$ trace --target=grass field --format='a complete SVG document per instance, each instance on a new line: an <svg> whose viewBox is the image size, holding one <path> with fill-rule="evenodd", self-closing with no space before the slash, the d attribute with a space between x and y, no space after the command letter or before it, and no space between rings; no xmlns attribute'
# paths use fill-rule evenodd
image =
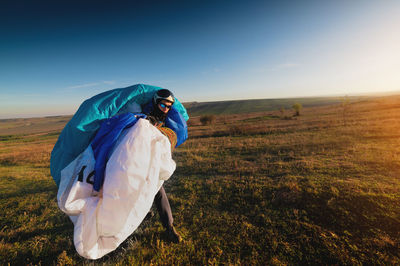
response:
<svg viewBox="0 0 400 266"><path fill-rule="evenodd" d="M166 186L178 231L183 235L184 242L180 244L169 243L162 234L163 229L157 215L148 220L116 250L95 262L106 264L270 264L274 265L297 264L400 264L400 95L351 102L347 104L326 105L304 108L299 117L292 117L292 109L282 112L278 110L244 114L217 115L214 124L202 126L198 116L189 120L189 140L174 152L177 170ZM68 218L58 209L56 201L56 187L50 175L49 166L50 153L58 136L56 128L49 128L48 132L21 135L7 134L0 137L0 264L20 265L25 264L95 264L78 256L74 248L72 239L73 227Z"/></svg>
<svg viewBox="0 0 400 266"><path fill-rule="evenodd" d="M33 118L28 118L6 119L0 119L0 136L10 135L14 135L44 133L59 133L65 125L71 118L73 116L51 116L53 117Z"/></svg>
<svg viewBox="0 0 400 266"><path fill-rule="evenodd" d="M224 115L269 111L284 109L291 110L294 103L299 103L305 107L311 107L329 105L338 104L342 103L344 99L351 101L360 101L368 99L372 97L362 96L353 96L351 97L319 97L297 98L269 99L260 99L242 100L226 101L204 102L193 102L185 104L191 116L197 116L207 114L226 114Z"/></svg>

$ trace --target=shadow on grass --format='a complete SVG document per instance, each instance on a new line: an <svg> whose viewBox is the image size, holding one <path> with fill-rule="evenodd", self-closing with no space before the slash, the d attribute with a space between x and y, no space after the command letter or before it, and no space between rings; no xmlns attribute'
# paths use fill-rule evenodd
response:
<svg viewBox="0 0 400 266"><path fill-rule="evenodd" d="M19 242L28 240L36 236L64 235L66 236L71 235L72 237L73 231L73 225L71 221L65 220L66 221L61 224L59 224L51 228L43 229L38 229L28 232L21 232L17 233L8 239L9 242ZM61 212L60 215L64 215Z"/></svg>
<svg viewBox="0 0 400 266"><path fill-rule="evenodd" d="M8 199L16 197L19 197L46 192L51 192L51 197L55 197L56 193L56 189L55 185L50 182L43 182L43 180L26 180L18 178L11 176L5 176L1 178L1 182L3 186L5 182L6 183L12 184L17 187L14 191L2 193L0 195L0 199Z"/></svg>
<svg viewBox="0 0 400 266"><path fill-rule="evenodd" d="M9 159L2 159L4 160L0 160L0 166L7 167L13 166L17 166L18 164L18 163Z"/></svg>
<svg viewBox="0 0 400 266"><path fill-rule="evenodd" d="M39 189L37 188L23 188L15 192L9 193L5 193L0 195L0 199L8 199L16 197L25 196L32 194L36 194L45 192L49 192L49 188L44 188L44 187ZM54 194L55 196L55 193Z"/></svg>

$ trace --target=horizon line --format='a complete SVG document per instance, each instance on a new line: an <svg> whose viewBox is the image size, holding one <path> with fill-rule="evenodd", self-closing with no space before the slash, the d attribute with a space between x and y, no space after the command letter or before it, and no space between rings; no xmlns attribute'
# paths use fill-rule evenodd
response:
<svg viewBox="0 0 400 266"><path fill-rule="evenodd" d="M391 96L400 95L400 90L394 90L396 91L374 92L361 93L351 94L336 94L324 95L304 96L282 97L260 98L253 98L231 99L222 100L208 101L188 101L182 102L182 104L199 103L206 103L229 102L240 101L263 100L273 100L296 99L300 99L319 98L323 97L323 98L346 97L378 97ZM67 114L52 114L48 115L42 114L27 116L22 115L13 117L9 116L4 116L3 118L0 114L0 120L26 119L37 118L44 118L72 116L76 113L71 113Z"/></svg>

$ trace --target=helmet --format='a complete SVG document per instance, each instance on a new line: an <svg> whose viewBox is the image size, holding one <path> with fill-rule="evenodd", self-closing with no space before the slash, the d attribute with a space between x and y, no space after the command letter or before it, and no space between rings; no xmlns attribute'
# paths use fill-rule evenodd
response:
<svg viewBox="0 0 400 266"><path fill-rule="evenodd" d="M154 95L153 100L155 104L158 104L160 101L165 100L171 102L172 104L176 101L175 100L174 96L172 92L166 89L160 89L162 90L158 90Z"/></svg>

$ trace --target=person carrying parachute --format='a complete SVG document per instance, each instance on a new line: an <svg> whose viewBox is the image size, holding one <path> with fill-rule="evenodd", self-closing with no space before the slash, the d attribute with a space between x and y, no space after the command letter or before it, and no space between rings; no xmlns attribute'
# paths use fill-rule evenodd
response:
<svg viewBox="0 0 400 266"><path fill-rule="evenodd" d="M153 100L145 107L144 112L147 116L148 120L162 132L163 134L167 136L171 143L171 148L174 149L177 142L177 135L175 132L180 130L175 127L175 131L174 131L168 127L165 127L165 121L170 110L175 101L175 97L170 91L166 89L158 90L154 95ZM166 194L163 185L156 195L155 199L155 203L160 217L163 225L166 230L168 238L174 242L180 242L181 238L174 228L173 224L173 220L171 208Z"/></svg>
<svg viewBox="0 0 400 266"><path fill-rule="evenodd" d="M77 251L81 256L92 259L97 259L114 250L138 227L149 211L154 200L169 239L178 243L181 239L174 228L171 209L164 189L162 185L174 172L176 165L171 156L171 150L183 143L188 138L186 121L189 117L183 105L168 90L148 85L138 84L130 87L108 91L95 96L85 101L62 131L51 155L51 173L58 187L57 201L60 209L68 215L74 224L74 244Z"/></svg>

